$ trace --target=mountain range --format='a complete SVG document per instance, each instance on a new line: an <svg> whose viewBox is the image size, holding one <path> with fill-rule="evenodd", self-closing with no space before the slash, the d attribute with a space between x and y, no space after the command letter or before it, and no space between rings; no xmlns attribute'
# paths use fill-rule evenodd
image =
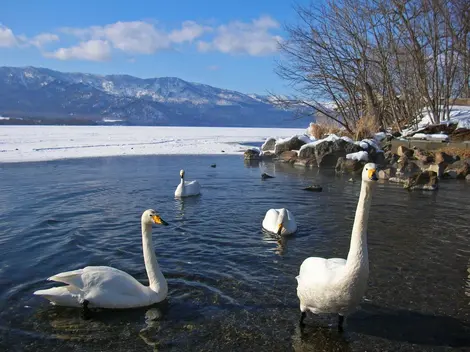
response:
<svg viewBox="0 0 470 352"><path fill-rule="evenodd" d="M24 121L42 124L106 124L187 126L304 127L309 123L304 119L295 119L292 111L284 110L272 103L268 96L252 94L248 95L235 91L218 88L203 84L189 82L173 77L150 78L144 79L126 75L101 75L82 73L65 73L44 68L30 67L0 67L0 114L2 123L20 123Z"/></svg>

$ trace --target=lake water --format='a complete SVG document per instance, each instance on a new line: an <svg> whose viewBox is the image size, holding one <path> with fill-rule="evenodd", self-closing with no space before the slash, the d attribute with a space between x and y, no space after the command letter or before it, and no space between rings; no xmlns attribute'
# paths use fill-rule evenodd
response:
<svg viewBox="0 0 470 352"><path fill-rule="evenodd" d="M297 328L299 312L295 277L302 261L308 256L345 257L348 251L351 228L361 182L348 182L349 177L335 177L331 171L307 170L281 164L245 164L239 156L146 156L67 160L41 163L3 164L0 168L0 350L5 351L367 351L450 351L470 349L470 284L469 183L453 181L443 182L438 193L408 192L393 184L379 183L374 195L369 227L370 280L366 298L359 311L349 317L343 336L336 332L336 317L308 315L303 333ZM97 311L92 320L82 321L79 310L52 306L45 299L31 295L35 290L52 286L45 279L53 274L89 265L109 265L126 271L147 285L147 279L143 262L140 229L140 213L147 208L155 208L171 226L154 228L155 251L169 285L168 301L148 308L120 311ZM261 231L261 222L268 208L287 207L295 214L299 228L297 234L281 243ZM188 180L198 179L203 186L203 195L182 201L173 198L181 167L185 169ZM312 193L301 189L312 183L321 183L324 192ZM277 178L262 181L261 172L268 172Z"/></svg>

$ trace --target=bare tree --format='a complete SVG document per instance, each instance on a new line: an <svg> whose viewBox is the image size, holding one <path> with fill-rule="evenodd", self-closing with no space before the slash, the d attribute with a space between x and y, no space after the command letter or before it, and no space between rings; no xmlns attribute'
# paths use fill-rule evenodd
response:
<svg viewBox="0 0 470 352"><path fill-rule="evenodd" d="M424 107L428 109L435 123L449 115L452 99L468 92L470 63L468 47L469 41L468 0L392 0L388 2L377 0L330 0L320 6L296 6L299 23L287 26L288 39L280 44L282 58L277 67L278 75L290 83L297 94L292 100L279 99L287 106L307 108L327 116L351 132L361 119L368 118L377 126L394 126L398 129L418 116ZM325 100L334 104L334 110L324 104Z"/></svg>

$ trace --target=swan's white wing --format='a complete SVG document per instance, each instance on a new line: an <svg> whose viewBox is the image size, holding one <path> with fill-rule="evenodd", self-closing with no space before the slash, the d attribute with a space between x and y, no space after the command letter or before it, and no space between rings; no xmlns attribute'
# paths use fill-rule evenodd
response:
<svg viewBox="0 0 470 352"><path fill-rule="evenodd" d="M101 284L106 281L119 278L119 280L129 282L135 285L140 283L127 273L115 268L107 266L89 266L84 268L67 272L64 272L51 276L48 280L65 283L76 287L83 290L88 288L93 285Z"/></svg>
<svg viewBox="0 0 470 352"><path fill-rule="evenodd" d="M104 266L90 266L83 269L83 273L81 276L82 282L83 280L85 290L97 289L101 290L105 289L110 292L118 292L121 294L132 296L138 291L145 287L133 277L125 272L115 268Z"/></svg>
<svg viewBox="0 0 470 352"><path fill-rule="evenodd" d="M298 283L297 288L297 294L300 300L301 305L301 309L309 308L313 313L332 312L338 309L336 299L337 290L334 285L335 279L341 274L346 263L346 260L339 258L334 258L328 259L316 257L309 257L301 265L299 274L296 278Z"/></svg>
<svg viewBox="0 0 470 352"><path fill-rule="evenodd" d="M286 232L289 234L293 233L297 230L297 226L295 218L291 211L290 212L287 208L287 217L288 219L285 225Z"/></svg>
<svg viewBox="0 0 470 352"><path fill-rule="evenodd" d="M98 306L104 308L122 308L145 305L149 304L149 289L141 284L137 280L127 273L115 268L104 266L89 266L82 269L56 274L49 279L51 280L66 283L71 286L60 287L56 287L46 290L35 291L35 294L43 296L50 300L54 303L62 305L79 305L85 298L89 301L91 306ZM69 303L74 300L74 304Z"/></svg>
<svg viewBox="0 0 470 352"><path fill-rule="evenodd" d="M34 291L34 295L38 295L43 297L47 299L54 305L66 306L73 307L78 307L82 304L84 297L83 291L74 286L68 285L66 286L54 287L47 289Z"/></svg>
<svg viewBox="0 0 470 352"><path fill-rule="evenodd" d="M278 210L274 209L269 209L266 214L262 223L263 228L267 230L268 231L275 233L277 232L277 220L279 216L279 214Z"/></svg>
<svg viewBox="0 0 470 352"><path fill-rule="evenodd" d="M344 267L346 263L346 260L341 258L332 258L328 259L317 257L310 257L305 259L300 268L299 274L296 278L300 286L307 286L324 285L334 280Z"/></svg>
<svg viewBox="0 0 470 352"><path fill-rule="evenodd" d="M198 181L196 180L192 180L194 181L185 181L185 185L186 193L189 195L195 195L199 193L200 191L200 185Z"/></svg>
<svg viewBox="0 0 470 352"><path fill-rule="evenodd" d="M76 287L82 289L84 285L81 277L84 269L80 269L76 270L59 273L48 278L49 281L52 281L59 282L71 285Z"/></svg>
<svg viewBox="0 0 470 352"><path fill-rule="evenodd" d="M184 186L180 183L177 187L175 191L175 197L182 197L194 195L198 195L200 192L201 187L198 181L194 180L192 181L184 181Z"/></svg>

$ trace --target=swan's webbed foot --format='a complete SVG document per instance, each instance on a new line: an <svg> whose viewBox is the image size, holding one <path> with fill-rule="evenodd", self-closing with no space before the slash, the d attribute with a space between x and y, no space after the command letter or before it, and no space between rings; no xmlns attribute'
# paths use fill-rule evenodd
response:
<svg viewBox="0 0 470 352"><path fill-rule="evenodd" d="M301 312L300 321L299 320L299 325L301 328L305 327L305 323L303 322L306 316L306 312Z"/></svg>
<svg viewBox="0 0 470 352"><path fill-rule="evenodd" d="M343 316L339 314L338 315L338 330L341 334L344 331L343 326L344 320L344 316Z"/></svg>
<svg viewBox="0 0 470 352"><path fill-rule="evenodd" d="M88 309L89 301L85 299L82 304L82 318L85 320L89 320L91 317L91 312L89 308Z"/></svg>

